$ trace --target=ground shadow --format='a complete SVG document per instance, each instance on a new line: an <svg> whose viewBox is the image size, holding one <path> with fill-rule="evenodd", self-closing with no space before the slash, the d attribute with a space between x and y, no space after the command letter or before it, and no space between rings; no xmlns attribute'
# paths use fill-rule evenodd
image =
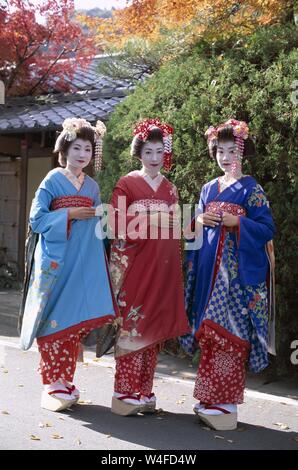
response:
<svg viewBox="0 0 298 470"><path fill-rule="evenodd" d="M124 417L113 414L108 407L94 405L75 406L75 413L70 414L71 418L83 421L82 426L102 434L151 449L162 450L238 450L243 449L252 450L298 450L298 445L293 438L297 438L297 434L292 432L284 432L270 429L260 426L255 426L240 422L236 431L218 431L208 430L205 425L200 422L199 418L191 414L183 414L164 412L151 415L140 415L128 417Z"/></svg>

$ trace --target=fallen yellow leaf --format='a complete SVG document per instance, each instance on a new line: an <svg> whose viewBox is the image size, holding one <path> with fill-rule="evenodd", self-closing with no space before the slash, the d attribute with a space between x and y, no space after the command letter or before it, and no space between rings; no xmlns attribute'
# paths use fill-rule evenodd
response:
<svg viewBox="0 0 298 470"><path fill-rule="evenodd" d="M6 415L10 415L10 413L6 411L2 411L1 414Z"/></svg>
<svg viewBox="0 0 298 470"><path fill-rule="evenodd" d="M41 428L45 428L52 427L54 426L50 423L48 422L43 423L41 422L37 425Z"/></svg>
<svg viewBox="0 0 298 470"><path fill-rule="evenodd" d="M79 400L77 403L81 405L85 405L92 404L92 401L90 400Z"/></svg>
<svg viewBox="0 0 298 470"><path fill-rule="evenodd" d="M30 438L32 440L40 441L41 440L38 436L34 435L31 435Z"/></svg>
<svg viewBox="0 0 298 470"><path fill-rule="evenodd" d="M279 426L281 430L288 430L289 428L289 426L283 423L273 423L274 425Z"/></svg>
<svg viewBox="0 0 298 470"><path fill-rule="evenodd" d="M52 434L51 437L53 439L63 439L63 436L61 436L58 434Z"/></svg>

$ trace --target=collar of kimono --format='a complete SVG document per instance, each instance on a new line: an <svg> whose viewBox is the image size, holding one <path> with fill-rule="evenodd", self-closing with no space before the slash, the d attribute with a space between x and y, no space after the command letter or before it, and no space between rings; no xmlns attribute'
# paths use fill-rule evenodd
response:
<svg viewBox="0 0 298 470"><path fill-rule="evenodd" d="M85 173L81 172L81 174L77 177L67 169L65 168L59 168L59 171L66 176L69 181L73 184L78 191L80 190L84 181L85 177Z"/></svg>
<svg viewBox="0 0 298 470"><path fill-rule="evenodd" d="M140 170L140 174L147 182L152 188L152 189L156 190L159 186L163 178L163 176L160 172L155 178L153 178L145 172L143 168Z"/></svg>

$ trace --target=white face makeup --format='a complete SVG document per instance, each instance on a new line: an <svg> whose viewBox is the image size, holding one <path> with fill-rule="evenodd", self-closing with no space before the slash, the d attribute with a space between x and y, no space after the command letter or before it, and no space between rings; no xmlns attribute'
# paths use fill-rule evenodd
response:
<svg viewBox="0 0 298 470"><path fill-rule="evenodd" d="M234 141L230 140L231 141L219 142L217 147L217 151L216 156L217 162L221 170L227 175L231 176L236 177L241 174L242 168L242 164L237 145Z"/></svg>
<svg viewBox="0 0 298 470"><path fill-rule="evenodd" d="M141 152L141 160L144 168L149 175L153 178L158 174L163 165L164 150L164 146L161 142L157 141L158 142L153 142L147 141L143 146Z"/></svg>
<svg viewBox="0 0 298 470"><path fill-rule="evenodd" d="M87 167L91 160L92 156L92 145L90 141L78 138L72 142L69 148L66 156L67 162L66 168L70 167L78 170L82 170L83 168Z"/></svg>

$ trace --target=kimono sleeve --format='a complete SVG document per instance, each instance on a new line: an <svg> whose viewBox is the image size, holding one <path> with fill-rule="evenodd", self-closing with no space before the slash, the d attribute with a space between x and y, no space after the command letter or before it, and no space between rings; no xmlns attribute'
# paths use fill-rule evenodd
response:
<svg viewBox="0 0 298 470"><path fill-rule="evenodd" d="M93 206L96 207L101 205L102 203L100 193L100 188L98 184L94 181L95 184L94 185L92 199L93 197Z"/></svg>
<svg viewBox="0 0 298 470"><path fill-rule="evenodd" d="M133 201L128 187L126 183L123 179L120 179L114 188L110 204L109 213L109 226L111 234L116 238L125 240L134 243L142 239L141 232L147 233L148 222L149 222L147 214L130 214L129 209ZM136 229L139 225L139 230Z"/></svg>
<svg viewBox="0 0 298 470"><path fill-rule="evenodd" d="M238 244L239 250L250 252L253 254L260 248L264 248L267 242L273 238L275 232L275 228L271 213L269 206L269 203L263 190L259 184L256 184L252 189L246 199L245 206L247 213L247 217L240 217L239 223Z"/></svg>
<svg viewBox="0 0 298 470"><path fill-rule="evenodd" d="M34 200L33 200L30 212L29 221L33 231L36 233L42 234L46 242L54 243L66 241L69 235L69 226L68 209L60 209L53 211L50 210L51 203L54 198L51 182L50 180L44 180L36 192Z"/></svg>
<svg viewBox="0 0 298 470"><path fill-rule="evenodd" d="M271 213L267 199L261 186L256 184L249 192L244 203L247 211L247 217L241 216L239 218L237 242L238 246L239 271L240 279L244 286L253 285L257 285L267 280L269 269L269 262L266 250L266 244L271 240L275 233L275 229Z"/></svg>

